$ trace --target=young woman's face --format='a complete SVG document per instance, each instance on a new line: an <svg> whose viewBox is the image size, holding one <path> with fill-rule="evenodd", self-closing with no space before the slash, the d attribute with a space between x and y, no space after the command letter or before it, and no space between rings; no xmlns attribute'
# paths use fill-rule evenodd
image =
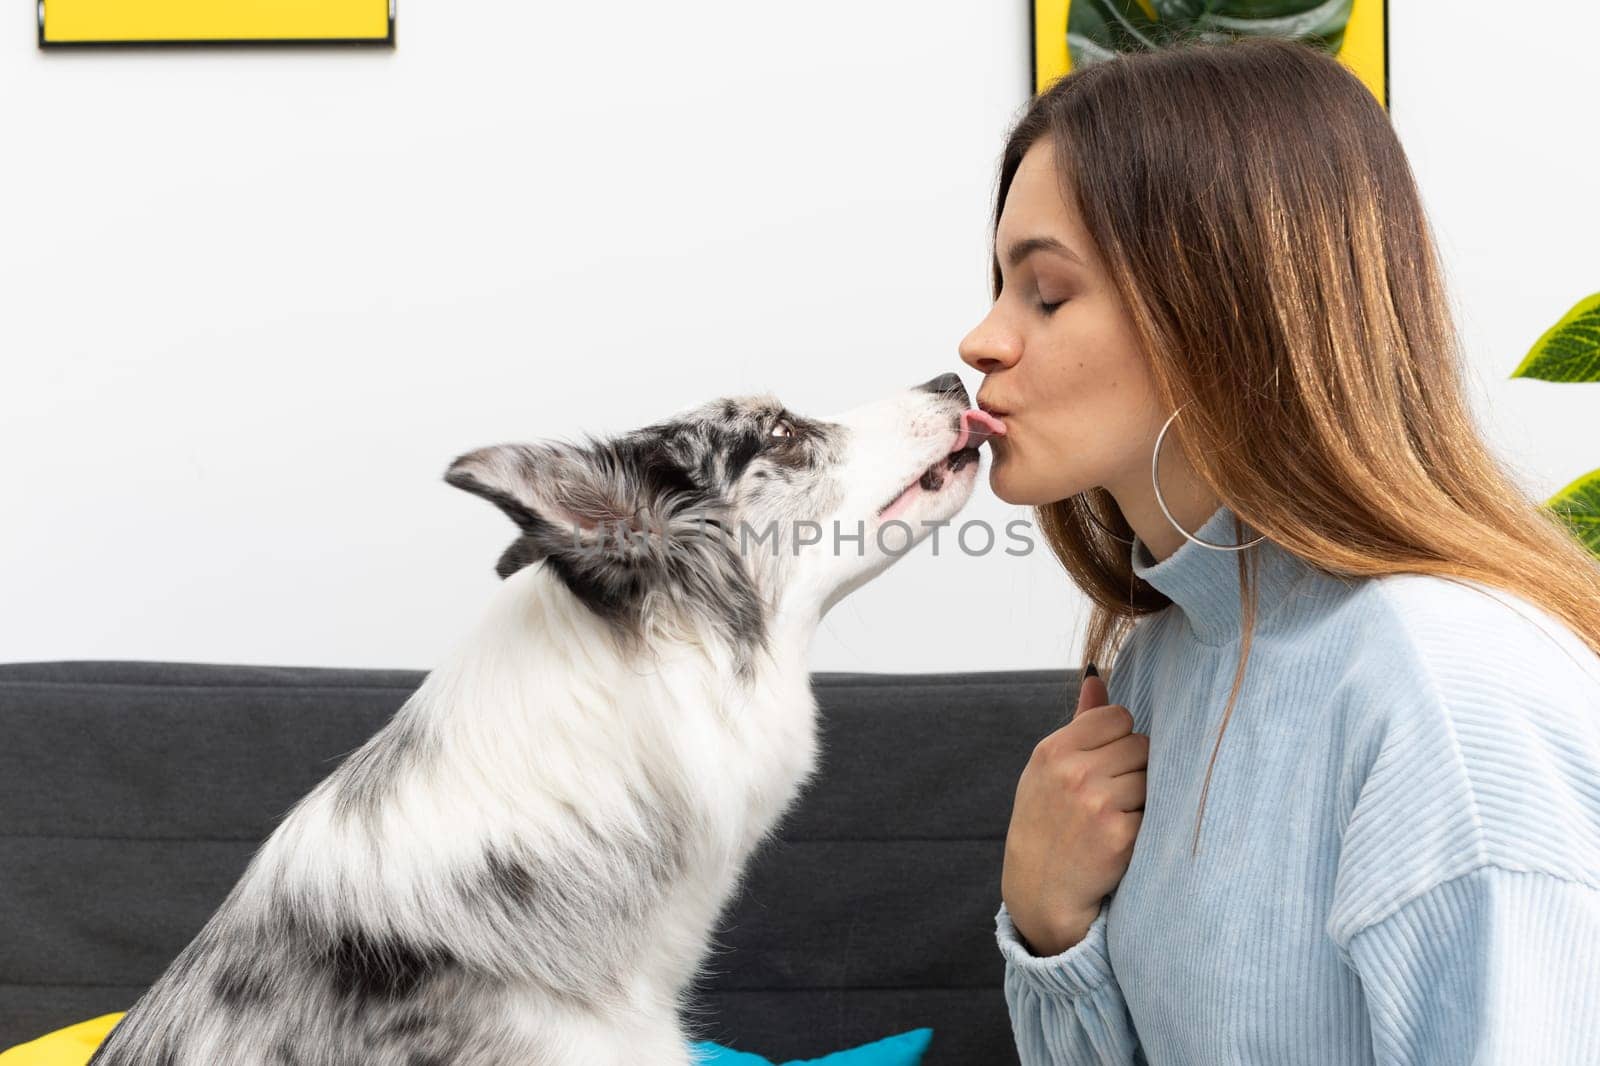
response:
<svg viewBox="0 0 1600 1066"><path fill-rule="evenodd" d="M996 249L1003 280L1000 295L985 318L959 344L960 359L985 375L977 402L1004 420L1007 435L991 439L991 488L1010 504L1044 505L1099 485L1111 491L1125 507L1141 494L1149 496L1151 446L1164 418L1128 315L1076 211L1061 195L1051 141L1045 138L1028 149L1011 183L997 231ZM1163 491L1165 496L1167 462L1163 462ZM1176 451L1169 439L1162 452Z"/></svg>

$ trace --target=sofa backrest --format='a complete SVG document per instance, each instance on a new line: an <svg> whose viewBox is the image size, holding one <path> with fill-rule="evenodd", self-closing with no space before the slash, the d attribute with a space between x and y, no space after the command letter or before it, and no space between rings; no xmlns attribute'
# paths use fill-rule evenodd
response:
<svg viewBox="0 0 1600 1066"><path fill-rule="evenodd" d="M199 930L286 810L388 719L423 679L420 672L131 662L0 664L0 1048L131 1004ZM1004 841L1016 780L1037 740L1064 722L1078 683L1073 671L1031 671L926 675L818 674L812 678L822 707L823 763L820 773L774 839L759 852L720 927L706 977L696 991L697 1036L783 1059L807 1058L923 1025L936 1030L928 1065L1016 1063L993 931Z"/></svg>

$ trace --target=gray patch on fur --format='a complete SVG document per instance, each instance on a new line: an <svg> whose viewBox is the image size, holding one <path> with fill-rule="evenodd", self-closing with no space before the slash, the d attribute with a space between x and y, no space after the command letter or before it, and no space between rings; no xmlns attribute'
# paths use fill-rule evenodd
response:
<svg viewBox="0 0 1600 1066"><path fill-rule="evenodd" d="M523 974L572 1006L621 1005L618 977L647 946L651 919L688 865L688 850L692 843L693 815L685 796L630 792L630 801L643 829L596 826L574 811L574 824L590 845L571 855L543 856L494 852L485 855L482 866L458 883L462 907L481 919L483 937L516 936L539 948L519 960Z"/></svg>
<svg viewBox="0 0 1600 1066"><path fill-rule="evenodd" d="M387 803L397 783L411 769L423 764L436 750L419 725L407 720L407 712L403 707L391 724L376 734L347 758L337 771L338 786L333 795L335 812L342 817L373 818Z"/></svg>

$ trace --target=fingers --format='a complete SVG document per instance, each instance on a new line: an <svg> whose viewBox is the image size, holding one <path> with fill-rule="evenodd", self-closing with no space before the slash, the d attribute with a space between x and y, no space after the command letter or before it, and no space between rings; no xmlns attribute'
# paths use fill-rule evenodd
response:
<svg viewBox="0 0 1600 1066"><path fill-rule="evenodd" d="M1097 675L1086 675L1081 680L1077 703L1074 716L1086 709L1105 704L1108 700L1108 693L1104 680Z"/></svg>
<svg viewBox="0 0 1600 1066"><path fill-rule="evenodd" d="M1146 771L1141 770L1114 776L1108 782L1108 792L1113 806L1120 811L1129 811L1142 810L1145 804L1146 788Z"/></svg>
<svg viewBox="0 0 1600 1066"><path fill-rule="evenodd" d="M1100 706L1085 708L1075 715L1074 719L1056 732L1066 734L1067 746L1084 751L1095 749L1127 736L1132 732L1134 724L1131 712L1125 706L1114 704L1101 704Z"/></svg>
<svg viewBox="0 0 1600 1066"><path fill-rule="evenodd" d="M1099 769L1108 776L1120 775L1145 770L1148 762L1149 738L1147 734L1129 733L1100 747L1096 753Z"/></svg>

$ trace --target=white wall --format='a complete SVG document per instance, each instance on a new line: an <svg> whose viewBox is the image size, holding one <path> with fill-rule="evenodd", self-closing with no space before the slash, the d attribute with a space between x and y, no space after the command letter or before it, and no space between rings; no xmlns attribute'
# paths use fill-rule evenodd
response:
<svg viewBox="0 0 1600 1066"><path fill-rule="evenodd" d="M480 3L505 28L485 33L457 5L401 0L394 52L37 52L29 18L0 19L0 359L0 659L113 658L427 668L464 629L496 582L491 567L512 530L501 514L439 480L449 458L479 443L628 428L715 394L771 389L799 411L823 414L957 368L956 343L986 309L987 218L1004 128L1030 92L1026 3L825 1L798 7L715 0L681 5ZM1546 493L1600 463L1594 388L1504 380L1534 337L1600 280L1591 54L1579 32L1495 45L1499 7L1462 3L1436 25L1413 3L1395 0L1391 17L1393 109L1445 246L1488 431L1535 491ZM818 670L1003 669L1075 662L1086 605L1042 549L1026 559L923 548L831 613L813 651ZM1025 518L984 489L962 518ZM1582 0L1560 0L1540 24L1585 24ZM999 610L993 625L974 625L977 603Z"/></svg>

